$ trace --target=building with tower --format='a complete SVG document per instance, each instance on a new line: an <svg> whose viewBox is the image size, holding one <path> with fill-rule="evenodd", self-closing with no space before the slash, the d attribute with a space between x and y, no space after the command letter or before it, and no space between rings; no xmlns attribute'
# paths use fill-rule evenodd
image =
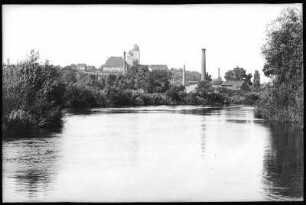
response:
<svg viewBox="0 0 306 205"><path fill-rule="evenodd" d="M140 65L140 50L138 45L136 44L135 44L132 49L133 50L128 51L127 56L127 63L130 67L134 65Z"/></svg>
<svg viewBox="0 0 306 205"><path fill-rule="evenodd" d="M109 74L116 75L125 75L127 72L126 54L124 51L123 56L124 57L115 57L113 56L108 58L104 65L101 68L101 74L104 75L111 75Z"/></svg>

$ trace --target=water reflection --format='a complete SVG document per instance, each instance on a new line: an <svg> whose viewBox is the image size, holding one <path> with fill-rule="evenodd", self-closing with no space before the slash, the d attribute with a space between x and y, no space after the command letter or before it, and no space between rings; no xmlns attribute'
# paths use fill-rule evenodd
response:
<svg viewBox="0 0 306 205"><path fill-rule="evenodd" d="M201 108L189 109L184 109L176 111L176 113L186 114L199 115L204 115L202 116L208 115L212 115L216 114L219 110L222 110L222 107L199 107Z"/></svg>
<svg viewBox="0 0 306 205"><path fill-rule="evenodd" d="M29 137L5 140L3 144L3 195L6 201L80 201L100 202L117 201L246 201L302 199L303 195L303 136L298 130L288 124L270 123L254 118L251 107L235 106L213 107L185 106L154 106L150 107L124 108L112 108L74 111L66 115L63 130L42 132Z"/></svg>
<svg viewBox="0 0 306 205"><path fill-rule="evenodd" d="M270 143L270 147L266 151L264 163L264 179L265 189L271 199L277 199L282 198L286 199L303 198L303 177L303 158L304 154L303 149L304 144L303 141L303 130L297 129L294 125L286 123L280 123L270 122L268 123L264 123L264 126L268 127L271 132Z"/></svg>
<svg viewBox="0 0 306 205"><path fill-rule="evenodd" d="M252 123L253 121L252 120L248 120L234 119L227 119L226 121L230 123L241 124Z"/></svg>
<svg viewBox="0 0 306 205"><path fill-rule="evenodd" d="M5 184L10 183L16 185L7 187L4 190L3 198L11 198L10 194L15 193L9 189L15 189L17 195L13 195L16 201L24 201L39 197L40 193L45 193L51 189L50 185L56 176L57 170L57 162L59 159L59 147L60 143L59 137L55 137L56 133L50 133L45 130L39 132L39 138L27 137L21 139L7 138L3 141L3 178Z"/></svg>

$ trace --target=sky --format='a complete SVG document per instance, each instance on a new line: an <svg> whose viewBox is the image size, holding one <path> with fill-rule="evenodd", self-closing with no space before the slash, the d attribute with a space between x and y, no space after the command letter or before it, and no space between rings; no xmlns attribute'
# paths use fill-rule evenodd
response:
<svg viewBox="0 0 306 205"><path fill-rule="evenodd" d="M218 78L218 67L223 79L225 72L238 66L243 68L249 73L259 70L262 82L268 81L262 72L264 57L261 53L261 48L265 41L265 34L266 26L279 16L283 9L289 7L295 7L302 10L302 4L220 4L189 5L3 5L2 15L3 35L3 62L9 58L11 64L26 59L32 48L39 51L41 61L49 60L53 64L63 66L82 63L99 67L111 56L123 56L124 51L128 52L136 42L140 49L140 64L167 64L169 68L182 68L184 64L187 70L201 71L201 49L206 48L206 70L214 78Z"/></svg>

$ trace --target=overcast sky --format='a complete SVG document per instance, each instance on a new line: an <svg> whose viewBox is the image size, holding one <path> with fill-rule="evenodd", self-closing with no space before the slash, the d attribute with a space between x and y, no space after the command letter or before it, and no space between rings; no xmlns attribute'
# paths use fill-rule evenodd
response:
<svg viewBox="0 0 306 205"><path fill-rule="evenodd" d="M3 5L3 60L9 58L11 63L25 59L31 49L39 50L42 62L47 58L51 63L63 66L71 64L84 63L100 67L111 56L122 56L124 51L128 51L136 42L140 48L140 64L167 64L169 68L178 68L185 64L187 70L201 71L201 48L206 48L206 64L207 70L215 79L218 74L217 70L220 66L222 78L226 71L237 66L245 68L249 72L253 73L257 68L260 72L262 81L268 81L263 77L262 68L265 60L261 54L261 47L264 42L266 25L279 16L282 10L287 7L296 7L302 10L302 4L259 4L211 5L82 5Z"/></svg>

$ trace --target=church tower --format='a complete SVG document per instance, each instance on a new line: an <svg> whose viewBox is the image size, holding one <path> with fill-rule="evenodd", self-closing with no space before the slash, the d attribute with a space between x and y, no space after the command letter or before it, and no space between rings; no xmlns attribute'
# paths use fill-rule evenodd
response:
<svg viewBox="0 0 306 205"><path fill-rule="evenodd" d="M133 66L133 52L131 51L129 51L127 55L127 63L130 67Z"/></svg>
<svg viewBox="0 0 306 205"><path fill-rule="evenodd" d="M132 51L133 55L133 63L137 64L138 66L140 63L140 50L138 45L136 43L133 47Z"/></svg>
<svg viewBox="0 0 306 205"><path fill-rule="evenodd" d="M138 45L136 43L131 50L127 53L127 62L130 67L134 65L139 65L140 63L140 50Z"/></svg>

